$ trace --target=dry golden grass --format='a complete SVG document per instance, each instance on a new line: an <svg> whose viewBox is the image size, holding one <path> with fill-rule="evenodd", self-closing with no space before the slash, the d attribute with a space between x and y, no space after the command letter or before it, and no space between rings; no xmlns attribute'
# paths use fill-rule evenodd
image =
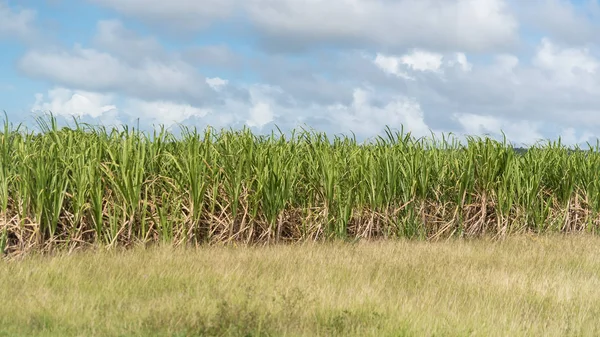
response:
<svg viewBox="0 0 600 337"><path fill-rule="evenodd" d="M523 236L510 238L503 242L482 240L467 241L429 242L389 241L351 244L345 243L258 247L217 247L194 249L177 249L166 247L115 252L82 252L51 257L29 256L23 259L0 263L0 282L3 294L0 309L0 336L256 336L260 335L285 336L600 336L600 237L572 236Z"/></svg>

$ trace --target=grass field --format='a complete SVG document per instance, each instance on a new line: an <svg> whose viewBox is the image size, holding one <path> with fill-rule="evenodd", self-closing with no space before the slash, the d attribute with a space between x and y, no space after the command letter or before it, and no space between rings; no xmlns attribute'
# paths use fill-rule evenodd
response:
<svg viewBox="0 0 600 337"><path fill-rule="evenodd" d="M0 336L451 336L599 336L600 329L600 237L573 234L545 236L513 236L504 241L481 239L430 243L405 240L374 242L282 245L263 247L208 247L188 249L165 246L154 248L137 248L126 251L88 251L52 256L28 255L22 259L0 262L0 283L2 287L2 304L0 308Z"/></svg>

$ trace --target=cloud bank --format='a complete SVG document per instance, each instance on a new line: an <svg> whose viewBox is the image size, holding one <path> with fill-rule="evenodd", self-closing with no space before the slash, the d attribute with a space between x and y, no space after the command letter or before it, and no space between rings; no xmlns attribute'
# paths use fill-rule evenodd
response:
<svg viewBox="0 0 600 337"><path fill-rule="evenodd" d="M600 57L596 33L600 9L597 1L535 0L526 3L506 0L218 0L189 1L122 0L88 0L85 5L105 12L109 15L93 22L92 33L86 40L27 47L14 63L16 71L29 79L50 84L48 90L36 93L32 111L50 110L64 116L78 115L109 122L142 119L146 125L183 123L197 126L236 127L247 126L264 133L279 125L283 130L307 125L330 133L354 133L361 139L381 134L386 126L408 130L419 136L445 132L501 137L503 131L512 142L530 144L542 138L563 137L568 143L581 144L596 138L600 129ZM5 5L0 6L0 35L23 40L33 32L39 15L36 10Z"/></svg>

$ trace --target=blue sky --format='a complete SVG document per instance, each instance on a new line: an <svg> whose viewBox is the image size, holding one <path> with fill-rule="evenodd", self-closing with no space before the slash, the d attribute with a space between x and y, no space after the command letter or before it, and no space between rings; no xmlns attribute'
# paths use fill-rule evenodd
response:
<svg viewBox="0 0 600 337"><path fill-rule="evenodd" d="M276 125L286 131L303 125L333 134L354 132L360 140L383 133L385 127L408 130L417 136L445 133L500 136L503 131L513 143L528 145L539 139L561 139L569 144L595 143L600 131L600 65L599 34L600 5L597 0L207 0L192 1L178 0L42 0L22 1L0 0L0 110L5 110L11 122L31 124L35 115L50 111L64 120L74 117L97 124L113 125L137 123L148 130L158 124L177 129L176 123L199 127L251 127L255 132L269 133Z"/></svg>

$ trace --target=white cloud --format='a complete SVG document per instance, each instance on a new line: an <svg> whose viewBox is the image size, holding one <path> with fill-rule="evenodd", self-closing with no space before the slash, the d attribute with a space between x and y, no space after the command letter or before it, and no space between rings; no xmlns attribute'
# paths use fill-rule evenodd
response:
<svg viewBox="0 0 600 337"><path fill-rule="evenodd" d="M457 65L464 71L471 71L473 66L468 60L466 55L460 52L455 54L455 59L453 60L449 60L449 65L454 66L452 65Z"/></svg>
<svg viewBox="0 0 600 337"><path fill-rule="evenodd" d="M28 76L78 90L49 92L35 103L40 107L53 107L61 111L88 111L86 116L107 116L110 111L166 125L185 121L222 127L247 125L260 130L273 124L291 126L304 121L319 129L338 133L353 130L360 136L369 137L381 132L386 125L397 128L401 124L417 135L429 135L429 129L477 134L506 132L512 141L530 143L540 138L562 134L570 143L591 138L600 124L600 81L598 51L591 35L581 40L550 36L529 48L509 50L518 39L519 24L512 14L521 11L518 0L511 10L500 0L285 0L175 1L168 5L154 0L92 0L143 21L181 29L198 30L213 22L230 19L234 12L245 15L248 21L240 23L244 31L224 29L225 40L251 36L274 50L289 52L276 54L262 53L250 45L240 46L245 52L236 53L238 45L202 45L190 40L168 40L172 35L156 37L138 33L116 20L100 21L90 46L62 50L34 49L27 51L19 61L19 69ZM577 26L582 14L574 12L575 21L554 20L556 25L572 25L575 32L588 29L588 23ZM539 5L566 6L562 0L535 0ZM293 53L325 45L327 50L306 55ZM207 78L198 72L199 68L210 69L211 77ZM247 84L248 78L260 78L261 84ZM102 108L116 106L107 113ZM521 51L534 52L531 57ZM369 58L355 56L361 52ZM552 15L562 15L557 9Z"/></svg>
<svg viewBox="0 0 600 337"><path fill-rule="evenodd" d="M56 115L81 117L87 115L93 118L97 118L109 112L117 110L117 107L113 104L114 98L112 95L106 95L90 92L78 90L72 90L58 87L48 91L47 97L40 93L36 94L36 99L31 111L51 112Z"/></svg>
<svg viewBox="0 0 600 337"><path fill-rule="evenodd" d="M200 126L227 127L239 122L245 123L250 127L260 129L274 119L275 115L271 109L273 103L272 94L280 91L280 89L264 85L252 85L247 88L252 96L251 101L245 101L225 96L224 104L218 105L211 105L203 107L183 102L164 100L145 100L123 95L104 94L82 90L73 90L60 87L49 90L47 94L36 93L34 103L31 111L36 113L41 112L52 112L55 116L72 117L88 117L105 123L116 124L123 124L118 120L134 120L139 118L145 127L160 125L170 128L176 124L192 120L198 122ZM222 85L228 81L215 77L212 81ZM116 101L121 102L117 108Z"/></svg>
<svg viewBox="0 0 600 337"><path fill-rule="evenodd" d="M104 123L115 124L122 124L119 118L126 115L134 119L141 118L147 124L155 123L169 127L174 124L182 122L191 117L203 117L210 113L210 109L206 109L195 107L189 104L166 101L148 101L127 97L121 98L122 103L120 108L116 107L117 96L110 94L104 94L79 90L73 90L59 87L49 90L46 95L39 93L35 95L35 102L31 110L33 113L50 112L57 116L70 117L89 117Z"/></svg>
<svg viewBox="0 0 600 337"><path fill-rule="evenodd" d="M146 122L152 122L169 127L176 123L180 123L191 117L203 117L210 113L209 109L198 108L187 104L176 103L167 101L145 101L137 99L129 99L125 105L124 111L129 115L133 117L143 116Z"/></svg>
<svg viewBox="0 0 600 337"><path fill-rule="evenodd" d="M213 89L218 91L228 84L228 80L225 80L218 77L213 77L215 78L208 78L206 79L206 83Z"/></svg>
<svg viewBox="0 0 600 337"><path fill-rule="evenodd" d="M246 18L264 37L263 42L271 48L283 50L303 49L321 45L354 46L372 46L384 48L402 49L418 46L430 49L477 51L485 51L509 48L517 41L518 23L503 0L335 0L206 0L193 2L182 0L166 2L158 0L90 0L95 3L112 8L127 15L160 24L162 29L176 27L195 30L206 28L211 22L232 18L235 12Z"/></svg>
<svg viewBox="0 0 600 337"><path fill-rule="evenodd" d="M410 52L401 56L386 55L378 53L373 61L376 66L386 73L410 80L417 80L413 75L418 72L428 72L435 73L440 75L444 75L444 68L453 67L457 67L461 70L467 72L472 70L472 64L468 62L466 55L463 53L456 53L445 55L418 49L415 49Z"/></svg>
<svg viewBox="0 0 600 337"><path fill-rule="evenodd" d="M319 43L330 44L334 43L355 45L359 44L398 49L418 46L428 49L479 51L501 49L510 46L516 41L518 24L503 0L376 0L369 1L351 0L330 1L326 0L247 0L247 10L253 23L270 38L281 38L281 43L290 45Z"/></svg>
<svg viewBox="0 0 600 337"><path fill-rule="evenodd" d="M274 113L272 107L276 105L272 96L275 94L280 94L283 92L281 88L262 84L255 84L249 87L250 101L249 115L246 120L246 124L251 127L256 127L260 130L267 124L273 121L277 117Z"/></svg>
<svg viewBox="0 0 600 337"><path fill-rule="evenodd" d="M554 83L561 86L571 86L573 85L582 86L584 81L586 86L597 86L598 82L596 75L599 65L598 59L590 55L589 48L567 48L561 49L554 44L549 39L544 38L533 61L535 66L547 72Z"/></svg>
<svg viewBox="0 0 600 337"><path fill-rule="evenodd" d="M415 136L421 136L430 135L430 129L424 121L424 115L418 103L412 99L400 96L391 98L383 107L374 106L371 100L374 93L370 90L358 88L354 90L353 101L350 105L345 106L340 104L328 107L328 111L332 114L332 119L337 130L346 133L350 131L361 137L372 137L381 133L384 129L386 125L392 128L400 128L403 124L405 131L409 131Z"/></svg>
<svg viewBox="0 0 600 337"><path fill-rule="evenodd" d="M197 73L196 69L188 64L177 60L165 62L148 58L142 59L136 64L128 64L108 53L76 46L72 51L43 51L33 50L29 51L20 59L18 64L21 71L30 76L36 78L48 79L58 84L90 91L105 92L116 92L143 99L180 99L184 98L192 101L206 98L207 90L211 90L201 75Z"/></svg>
<svg viewBox="0 0 600 337"><path fill-rule="evenodd" d="M549 38L543 38L531 58L504 53L490 55L491 61L478 62L465 67L460 66L460 54L445 54L438 72L439 76L424 76L425 72L415 71L402 63L403 56L379 55L371 62L384 73L398 75L384 79L371 76L379 82L373 83L378 89L397 90L417 99L427 112L427 119L432 127L448 130L454 126L462 127L456 120L450 117L454 112L466 113L472 115L489 116L503 120L517 121L522 120L541 123L536 135L543 134L548 137L556 137L557 133L552 133L556 126L579 128L600 127L600 78L599 69L600 60L593 47L566 47L557 44ZM475 128L470 130L476 133L482 130ZM522 138L515 132L515 138ZM413 80L407 81L407 76Z"/></svg>
<svg viewBox="0 0 600 337"><path fill-rule="evenodd" d="M415 79L409 75L404 71L400 71L401 64L401 60L397 57L384 55L378 53L374 59L374 63L383 71L388 74L396 75L396 76L411 80Z"/></svg>
<svg viewBox="0 0 600 337"><path fill-rule="evenodd" d="M12 10L7 1L0 1L0 38L11 38L28 39L32 37L35 33L34 23L36 18L36 12L32 10L28 9Z"/></svg>
<svg viewBox="0 0 600 337"><path fill-rule="evenodd" d="M106 124L118 125L123 123L119 119L119 110L114 103L115 99L113 95L107 95L79 90L71 90L66 88L58 87L48 91L46 95L39 93L35 95L35 102L30 111L34 113L51 113L56 116L83 118L88 117Z"/></svg>
<svg viewBox="0 0 600 337"><path fill-rule="evenodd" d="M461 125L467 135L478 135L487 134L491 136L500 137L503 131L509 141L518 143L517 145L525 144L526 145L532 145L538 141L544 139L542 135L539 131L540 123L531 122L526 120L514 121L510 121L496 116L492 116L468 114L455 114L454 117Z"/></svg>
<svg viewBox="0 0 600 337"><path fill-rule="evenodd" d="M584 145L591 140L596 137L593 133L587 130L583 132L577 137L577 132L574 128L570 127L569 128L563 129L559 136L561 137L561 142L567 146L576 145ZM595 145L594 143L589 145Z"/></svg>
<svg viewBox="0 0 600 337"><path fill-rule="evenodd" d="M442 64L443 55L436 53L429 52L421 50L415 50L408 54L400 57L400 62L405 65L414 70L423 71L427 71L438 72Z"/></svg>
<svg viewBox="0 0 600 337"><path fill-rule="evenodd" d="M264 102L259 102L254 104L250 110L250 118L246 122L247 125L251 127L257 127L261 128L265 125L272 121L273 121L273 113L269 104Z"/></svg>

